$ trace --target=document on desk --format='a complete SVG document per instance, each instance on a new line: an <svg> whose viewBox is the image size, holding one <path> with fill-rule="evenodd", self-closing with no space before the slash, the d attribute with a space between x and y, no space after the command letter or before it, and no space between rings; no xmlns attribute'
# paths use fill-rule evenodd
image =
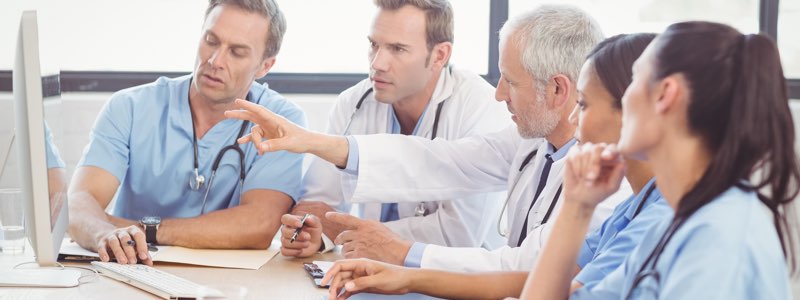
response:
<svg viewBox="0 0 800 300"><path fill-rule="evenodd" d="M265 264L275 256L279 251L279 245L274 244L266 250L229 250L207 249L193 249L175 246L156 246L157 251L151 251L150 254L154 262L166 262L225 268L247 269L256 270ZM100 257L97 253L84 249L68 238L65 238L60 249L60 254L77 256L96 257Z"/></svg>

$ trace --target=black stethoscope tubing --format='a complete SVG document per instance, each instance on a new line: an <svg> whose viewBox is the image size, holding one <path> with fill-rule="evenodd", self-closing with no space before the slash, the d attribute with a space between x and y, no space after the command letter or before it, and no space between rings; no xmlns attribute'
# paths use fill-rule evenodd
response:
<svg viewBox="0 0 800 300"><path fill-rule="evenodd" d="M345 135L350 135L350 128L355 117L357 113L360 109L363 103L368 96L373 92L373 88L368 88L364 93L356 104L355 109L351 115L343 133ZM435 114L431 137L431 140L434 140L437 136L441 113L445 101L441 101L437 106ZM424 216L427 211L425 207L425 202L421 202L415 209L415 216Z"/></svg>
<svg viewBox="0 0 800 300"><path fill-rule="evenodd" d="M237 140L243 136L248 126L249 122L243 120L236 138L233 143L222 148L217 154L211 167L211 175L209 179L209 183L202 201L201 211L201 215L204 213L207 199L211 188L212 188L214 179L222 159L227 151L232 150L238 154L240 167L239 170L239 183L242 187L246 175L245 168L245 156L244 152L238 144ZM199 190L205 181L203 176L199 174L198 147L197 137L195 127L195 118L194 113L191 109L191 102L189 102L190 111L192 122L193 146L193 164L195 176L195 185L190 184L190 187L195 190ZM251 94L249 91L246 98L247 101L251 101Z"/></svg>

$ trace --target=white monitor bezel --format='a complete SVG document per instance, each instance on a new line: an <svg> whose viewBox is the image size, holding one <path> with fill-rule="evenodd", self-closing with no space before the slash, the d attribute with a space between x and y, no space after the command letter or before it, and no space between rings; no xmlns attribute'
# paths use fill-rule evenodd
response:
<svg viewBox="0 0 800 300"><path fill-rule="evenodd" d="M59 251L68 223L68 204L61 205L61 210L56 216L55 222L51 222L51 217L45 140L43 91L39 55L37 15L35 11L24 11L20 23L13 76L13 86L17 151L21 178L21 189L25 200L26 233L36 256L36 262L41 266L49 266L56 265Z"/></svg>

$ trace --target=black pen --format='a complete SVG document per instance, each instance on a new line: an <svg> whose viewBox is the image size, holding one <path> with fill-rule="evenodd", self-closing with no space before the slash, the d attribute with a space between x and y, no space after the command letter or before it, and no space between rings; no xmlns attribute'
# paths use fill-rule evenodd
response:
<svg viewBox="0 0 800 300"><path fill-rule="evenodd" d="M293 243L298 235L301 231L304 225L304 223L309 216L311 214L306 213L301 220L301 226L295 230L290 240L290 243Z"/></svg>

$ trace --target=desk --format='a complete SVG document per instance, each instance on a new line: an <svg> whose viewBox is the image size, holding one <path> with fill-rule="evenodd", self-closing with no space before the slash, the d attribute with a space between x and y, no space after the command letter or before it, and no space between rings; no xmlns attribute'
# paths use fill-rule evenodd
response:
<svg viewBox="0 0 800 300"><path fill-rule="evenodd" d="M302 263L314 260L332 260L340 259L341 255L337 253L327 253L304 259L287 258L279 254L258 270L247 270L214 268L165 263L155 263L156 268L204 285L238 285L247 287L249 292L248 299L282 299L319 300L327 293L327 289L316 288L311 278L303 269ZM96 281L71 288L0 288L0 299L111 299L115 300L136 299L160 299L151 294L129 285L101 275ZM27 246L26 253L19 255L0 255L0 271L9 269L18 263L22 262L33 261L33 255ZM69 266L90 266L85 263L65 263ZM81 271L88 274L88 271Z"/></svg>

